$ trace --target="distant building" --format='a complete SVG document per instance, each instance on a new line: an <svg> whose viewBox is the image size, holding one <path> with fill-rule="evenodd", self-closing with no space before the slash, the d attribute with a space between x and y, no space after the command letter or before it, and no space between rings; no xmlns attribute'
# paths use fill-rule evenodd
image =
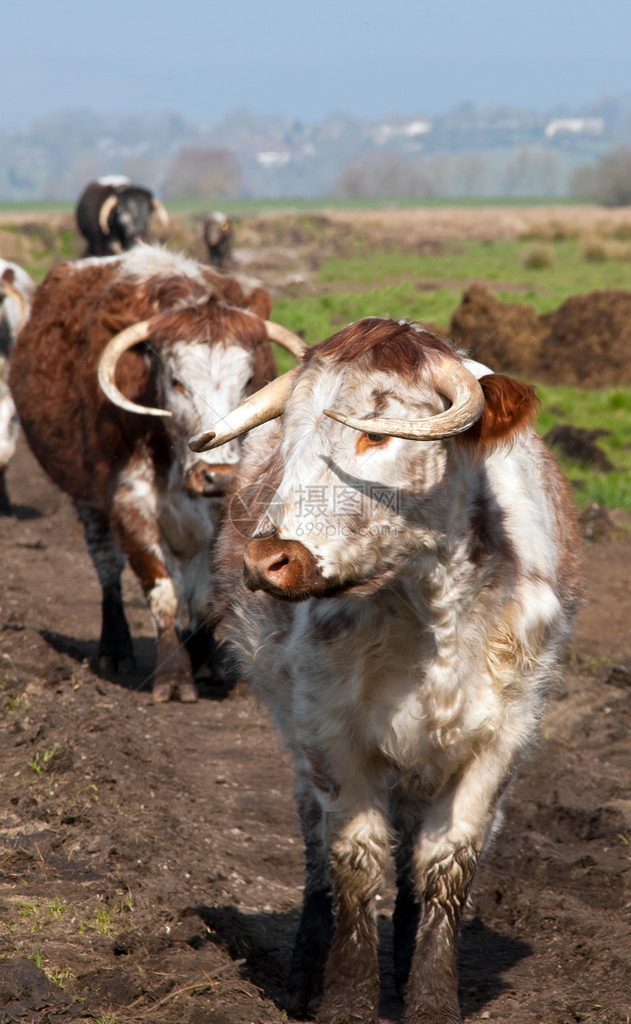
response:
<svg viewBox="0 0 631 1024"><path fill-rule="evenodd" d="M586 135L595 136L602 135L604 131L604 120L599 118L564 118L551 120L546 126L544 134L546 138L552 138L558 135L568 134L569 135Z"/></svg>
<svg viewBox="0 0 631 1024"><path fill-rule="evenodd" d="M262 166L266 168L273 168L282 167L291 161L291 154L285 151L264 151L256 153L256 161Z"/></svg>
<svg viewBox="0 0 631 1024"><path fill-rule="evenodd" d="M413 140L431 131L432 125L428 119L423 118L404 124L397 124L383 123L373 128L370 133L374 141L378 145L383 145L394 138L412 139Z"/></svg>

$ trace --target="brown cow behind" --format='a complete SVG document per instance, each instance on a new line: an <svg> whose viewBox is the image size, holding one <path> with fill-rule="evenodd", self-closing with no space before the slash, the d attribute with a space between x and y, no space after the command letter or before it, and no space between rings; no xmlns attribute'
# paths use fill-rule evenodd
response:
<svg viewBox="0 0 631 1024"><path fill-rule="evenodd" d="M118 257L65 264L52 271L37 290L30 319L13 353L10 384L29 445L45 471L74 500L103 592L99 666L105 670L127 669L134 663L132 642L122 603L121 575L126 557L142 585L157 630L157 660L153 689L154 700L195 700L197 695L190 660L180 641L179 617L184 604L188 606L190 636L196 636L212 593L206 567L228 486L240 457L237 440L220 456L191 457L185 440L209 418L222 417L276 374L269 337L278 325L269 324L270 299L261 288L247 294L236 279L158 247L141 245Z"/></svg>

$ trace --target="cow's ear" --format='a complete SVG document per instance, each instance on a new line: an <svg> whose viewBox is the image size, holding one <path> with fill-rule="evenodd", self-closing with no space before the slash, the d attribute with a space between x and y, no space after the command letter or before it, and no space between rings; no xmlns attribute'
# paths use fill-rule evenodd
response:
<svg viewBox="0 0 631 1024"><path fill-rule="evenodd" d="M521 432L533 426L541 406L533 386L505 375L492 373L481 377L479 381L485 397L485 406L481 417L472 427L457 438L458 443L475 450L477 454L483 455L499 444L512 441Z"/></svg>
<svg viewBox="0 0 631 1024"><path fill-rule="evenodd" d="M269 319L272 308L272 301L268 292L261 287L257 287L252 291L247 300L247 309L251 312L266 320Z"/></svg>

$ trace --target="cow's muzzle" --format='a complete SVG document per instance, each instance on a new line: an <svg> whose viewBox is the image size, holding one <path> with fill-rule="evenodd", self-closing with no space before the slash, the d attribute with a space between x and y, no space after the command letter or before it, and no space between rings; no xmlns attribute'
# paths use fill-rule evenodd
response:
<svg viewBox="0 0 631 1024"><path fill-rule="evenodd" d="M252 539L247 542L244 553L244 577L246 585L252 591L263 590L280 599L299 601L315 596L324 596L330 585L323 575L312 553L300 541L284 540L275 535L270 537Z"/></svg>
<svg viewBox="0 0 631 1024"><path fill-rule="evenodd" d="M207 497L224 497L234 480L238 466L232 464L228 465L222 464L214 465L199 461L185 473L183 485L185 490L192 494Z"/></svg>

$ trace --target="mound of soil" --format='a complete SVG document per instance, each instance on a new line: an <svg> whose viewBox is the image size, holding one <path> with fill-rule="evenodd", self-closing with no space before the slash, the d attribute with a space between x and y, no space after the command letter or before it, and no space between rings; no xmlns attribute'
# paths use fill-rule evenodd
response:
<svg viewBox="0 0 631 1024"><path fill-rule="evenodd" d="M554 312L540 318L546 332L541 352L540 369L542 379L552 382L591 387L601 387L631 384L631 292L619 290L603 290L570 297Z"/></svg>
<svg viewBox="0 0 631 1024"><path fill-rule="evenodd" d="M529 377L535 376L540 364L542 343L545 332L533 307L527 304L502 302L482 285L474 284L464 292L460 304L454 312L449 325L449 336L475 359L493 368L501 367L503 372Z"/></svg>
<svg viewBox="0 0 631 1024"><path fill-rule="evenodd" d="M292 942L299 916L303 870L302 844L294 809L292 765L267 717L239 684L223 699L207 690L197 705L153 705L149 688L154 646L148 614L135 578L126 570L123 584L139 669L131 676L105 679L93 670L100 622L100 593L70 502L46 480L22 442L8 474L15 515L0 520L0 704L0 822L0 1023L84 1024L109 1020L126 1024L281 1024ZM586 596L559 689L541 726L540 740L506 796L504 825L480 866L464 920L459 953L462 1009L467 1022L500 1021L506 1024L629 1024L631 964L631 634L630 539L585 542ZM382 949L382 1022L398 1022L402 1011L391 982L392 878L380 888L378 924Z"/></svg>
<svg viewBox="0 0 631 1024"><path fill-rule="evenodd" d="M449 336L475 359L505 372L538 380L545 383L573 386L602 387L631 384L631 292L616 290L594 291L568 298L556 311L539 317L533 307L525 304L502 302L480 284L475 284L465 291L449 325Z"/></svg>

